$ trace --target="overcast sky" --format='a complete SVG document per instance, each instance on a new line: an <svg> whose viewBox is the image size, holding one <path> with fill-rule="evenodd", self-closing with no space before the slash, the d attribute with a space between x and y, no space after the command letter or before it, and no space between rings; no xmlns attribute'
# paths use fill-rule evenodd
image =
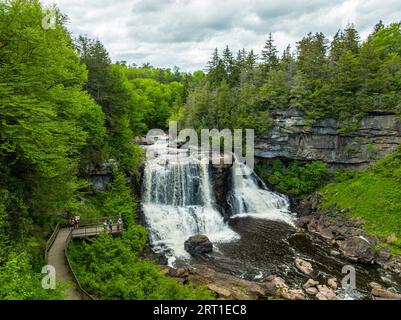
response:
<svg viewBox="0 0 401 320"><path fill-rule="evenodd" d="M381 18L386 24L401 21L401 0L220 0L44 0L45 3L55 3L69 18L69 28L74 35L83 34L100 39L109 51L113 60L124 60L130 63L142 64L148 62L157 67L172 67L176 65L186 71L203 69L215 46L221 49L228 45L234 50L245 48L260 52L269 33L271 31L280 51L290 44L294 47L296 41L309 32L323 31L329 38L333 36L339 28L343 28L349 23L354 23L364 38Z"/></svg>

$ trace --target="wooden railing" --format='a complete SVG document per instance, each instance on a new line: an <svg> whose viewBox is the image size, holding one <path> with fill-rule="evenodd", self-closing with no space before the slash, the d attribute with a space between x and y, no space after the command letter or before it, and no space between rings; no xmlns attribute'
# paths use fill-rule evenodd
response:
<svg viewBox="0 0 401 320"><path fill-rule="evenodd" d="M116 234L123 232L123 225L113 224L110 231L110 225L108 225L105 229L105 226L101 225L86 225L72 230L72 238L83 238L100 235L99 234L101 233Z"/></svg>
<svg viewBox="0 0 401 320"><path fill-rule="evenodd" d="M104 221L109 221L111 218L96 218L92 219L87 219L79 222L80 227L75 229L69 228L67 237L65 242L64 249L64 256L65 262L72 276L73 280L76 284L77 288L80 292L84 300L96 300L93 296L86 291L81 285L76 275L73 270L71 263L68 257L68 247L70 243L74 237L78 237L83 238L89 236L95 236L101 233L106 231L103 225ZM56 226L51 236L47 242L45 252L45 260L47 263L50 248L52 247L59 232L61 227L60 223L56 225ZM109 225L107 228L108 233L119 233L123 232L123 225L112 224L112 232L109 231ZM117 216L114 221L117 221L119 217Z"/></svg>
<svg viewBox="0 0 401 320"><path fill-rule="evenodd" d="M86 300L96 300L93 296L86 291L81 285L76 275L73 270L71 263L68 257L68 248L70 241L71 243L73 230L72 228L69 232L68 237L67 237L64 249L64 255L66 263L72 276L75 283L76 283L77 287L81 294L85 301Z"/></svg>
<svg viewBox="0 0 401 320"><path fill-rule="evenodd" d="M58 223L55 228L51 236L47 242L45 252L45 261L49 260L48 259L48 255L49 251L55 240L60 229L60 223Z"/></svg>
<svg viewBox="0 0 401 320"><path fill-rule="evenodd" d="M98 225L104 225L102 224L106 221L110 221L108 220L112 219L114 223L115 222L118 220L119 216L115 216L117 217L105 217L97 218L83 219L79 221L79 225L80 227Z"/></svg>

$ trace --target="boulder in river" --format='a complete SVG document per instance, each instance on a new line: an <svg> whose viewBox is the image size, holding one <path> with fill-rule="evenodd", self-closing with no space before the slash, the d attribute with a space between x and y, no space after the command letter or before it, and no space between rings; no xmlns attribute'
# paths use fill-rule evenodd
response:
<svg viewBox="0 0 401 320"><path fill-rule="evenodd" d="M305 300L305 296L301 289L290 289L283 279L280 277L273 275L272 275L265 279L264 285L267 290L267 292L271 295L275 297L291 300Z"/></svg>
<svg viewBox="0 0 401 320"><path fill-rule="evenodd" d="M315 286L319 285L319 282L312 279L309 279L303 286L303 287L305 290L312 287L317 287Z"/></svg>
<svg viewBox="0 0 401 320"><path fill-rule="evenodd" d="M398 294L382 287L380 284L373 282L371 282L370 285L372 289L371 293L374 300L401 300L401 294Z"/></svg>
<svg viewBox="0 0 401 320"><path fill-rule="evenodd" d="M295 263L296 268L302 272L307 275L310 275L313 271L312 264L300 258L296 258Z"/></svg>
<svg viewBox="0 0 401 320"><path fill-rule="evenodd" d="M375 258L372 244L369 240L364 237L360 236L355 236L350 238L349 238L344 241L340 242L339 245L340 249L344 255L348 257L357 259L357 260L362 262L369 263L373 262L374 258Z"/></svg>
<svg viewBox="0 0 401 320"><path fill-rule="evenodd" d="M305 291L308 295L315 296L318 294L318 289L315 287L310 287L305 290Z"/></svg>
<svg viewBox="0 0 401 320"><path fill-rule="evenodd" d="M185 240L184 246L185 250L193 256L197 256L205 254L210 253L213 251L213 245L211 241L209 240L207 236L203 235L197 235L190 237L186 242Z"/></svg>
<svg viewBox="0 0 401 320"><path fill-rule="evenodd" d="M337 300L337 296L335 292L331 289L325 285L318 285L317 289L319 291L316 297L318 300Z"/></svg>
<svg viewBox="0 0 401 320"><path fill-rule="evenodd" d="M336 278L330 278L327 283L328 283L328 286L334 290L337 290L338 287L337 280Z"/></svg>

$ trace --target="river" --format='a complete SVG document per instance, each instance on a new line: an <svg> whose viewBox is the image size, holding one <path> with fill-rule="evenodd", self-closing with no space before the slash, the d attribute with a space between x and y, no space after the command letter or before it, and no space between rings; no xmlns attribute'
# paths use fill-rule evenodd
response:
<svg viewBox="0 0 401 320"><path fill-rule="evenodd" d="M289 212L289 200L284 196L271 191L255 174L245 176L236 174L246 169L236 161L232 167L232 186L227 197L231 210L231 218L226 222L216 207L211 182L209 158L204 155L192 156L189 149L170 148L167 139L161 138L154 145L147 147L148 157L144 170L142 204L146 227L149 231L151 244L154 251L166 255L170 266L190 265L194 262L199 262L200 258L193 258L184 249L184 243L191 235L204 234L213 242L215 249L213 253L201 260L224 272L250 280L260 280L272 274L280 276L292 287L301 287L309 277L298 271L293 262L298 257L312 263L314 269L312 277L319 280L335 277L341 282L344 266L354 267L356 271L356 289L346 292L340 289L337 293L341 299L364 299L370 296L369 282L376 281L387 287L391 286L399 289L400 280L396 275L373 266L358 264L338 255L333 255L329 247L317 238L296 230L294 223L297 214Z"/></svg>

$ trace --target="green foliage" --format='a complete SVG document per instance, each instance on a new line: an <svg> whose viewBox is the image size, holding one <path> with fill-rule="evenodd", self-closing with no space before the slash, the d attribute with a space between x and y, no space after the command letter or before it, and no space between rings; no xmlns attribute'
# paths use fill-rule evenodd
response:
<svg viewBox="0 0 401 320"><path fill-rule="evenodd" d="M75 45L79 53L82 62L87 66L89 75L86 88L93 98L102 108L104 115L107 132L107 137L106 141L102 141L98 140L95 146L99 149L97 154L101 155L106 153L106 156L110 156L118 160L121 167L125 170L133 174L137 173L137 168L142 158L141 150L132 143L133 137L141 133L143 129L142 121L143 117L139 110L122 65L112 65L107 51L101 43L81 36L76 41ZM96 158L92 165L100 162L105 156ZM91 152L92 155L97 153Z"/></svg>
<svg viewBox="0 0 401 320"><path fill-rule="evenodd" d="M401 253L401 248L398 243L401 237L401 190L399 187L401 180L401 151L397 153L377 162L371 166L369 170L365 172L341 174L336 180L323 188L319 191L324 197L323 208L335 207L339 209L347 209L349 217L362 219L365 229L371 234L379 237L384 241L389 237L394 238L389 242L390 247L394 252Z"/></svg>
<svg viewBox="0 0 401 320"><path fill-rule="evenodd" d="M24 253L19 254L12 254L8 257L7 262L3 265L0 264L0 300L60 300L64 299L64 290L66 289L65 285L58 283L55 290L47 290L42 288L41 280L46 275L34 271L32 268L32 262L28 254Z"/></svg>
<svg viewBox="0 0 401 320"><path fill-rule="evenodd" d="M96 239L81 243L71 243L69 250L69 256L72 262L73 268L83 286L93 295L101 299L122 299L126 300L139 299L209 299L213 298L212 294L204 288L196 288L192 286L183 286L172 279L162 275L158 267L153 263L142 259L140 255L148 240L148 235L145 228L135 222L135 215L137 203L132 194L127 184L125 174L116 171L107 191L98 194L93 198L89 198L83 203L81 219L88 218L87 213L88 209L97 211L99 216L106 217L112 217L122 214L125 230L121 237L114 238L107 234L102 234Z"/></svg>
<svg viewBox="0 0 401 320"><path fill-rule="evenodd" d="M264 163L256 165L256 171L262 180L266 181L269 186L278 191L293 196L301 196L310 194L323 184L328 176L328 170L326 165L319 161L315 161L307 163L304 165L299 165L296 160L286 167L282 163L280 160L275 160L273 164L268 164Z"/></svg>
<svg viewBox="0 0 401 320"><path fill-rule="evenodd" d="M125 300L156 300L213 299L213 295L206 289L202 287L185 286L168 277L161 275L159 268L153 263L141 259L138 254L146 242L146 233L142 226L134 226L121 238L114 238L109 235L103 234L93 241L80 244L73 243L70 247L69 256L82 285L98 298L110 300L118 299Z"/></svg>
<svg viewBox="0 0 401 320"><path fill-rule="evenodd" d="M336 34L330 45L323 33L309 34L297 43L296 54L291 53L288 47L279 58L271 33L262 52L261 63L258 63L258 57L251 51L240 50L235 59L227 46L221 55L216 48L207 66L208 73L205 80L190 91L184 108L179 110L179 117L186 126L213 128L244 128L252 124L254 118L248 119L249 114L268 119L270 110L297 109L304 112L307 120L313 120L328 116L336 118L343 122L343 134L357 129L358 119L370 111L387 109L401 113L401 63L401 49L400 22L389 26L378 25L366 41L361 43L359 35L354 26L350 25ZM240 97L242 91L252 89L252 98L248 102ZM269 128L269 121L262 121L266 125L257 127L260 134Z"/></svg>
<svg viewBox="0 0 401 320"><path fill-rule="evenodd" d="M45 12L38 1L16 0L0 2L0 69L0 188L6 196L4 201L7 237L14 241L30 243L43 225L50 224L55 220L54 213L61 209L68 203L74 201L79 182L76 175L79 164L92 156L90 151L104 139L104 116L100 108L83 89L87 79L87 70L79 61L68 32L64 27L65 19L59 12L55 29L44 30L41 24Z"/></svg>

